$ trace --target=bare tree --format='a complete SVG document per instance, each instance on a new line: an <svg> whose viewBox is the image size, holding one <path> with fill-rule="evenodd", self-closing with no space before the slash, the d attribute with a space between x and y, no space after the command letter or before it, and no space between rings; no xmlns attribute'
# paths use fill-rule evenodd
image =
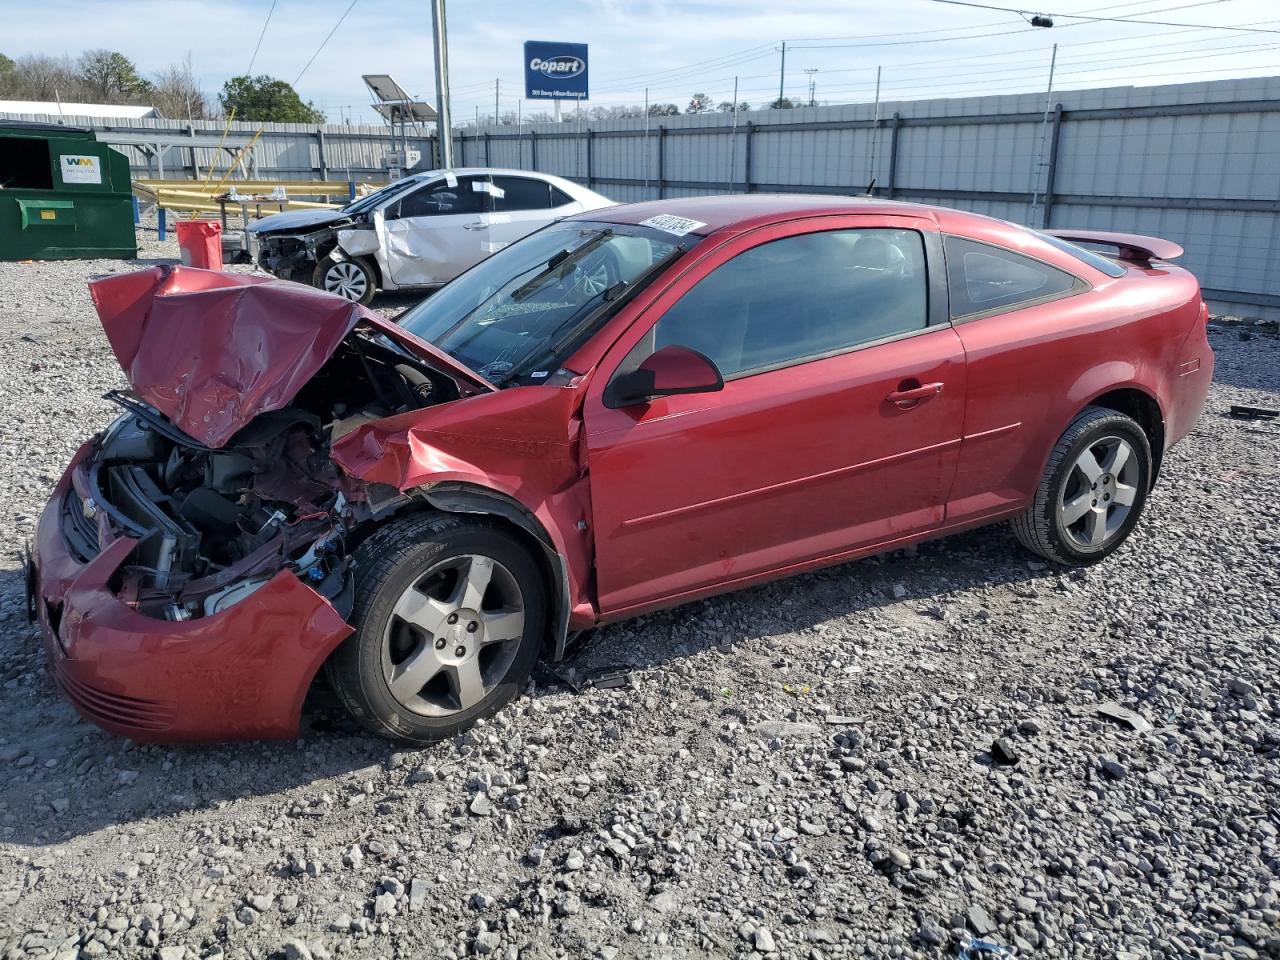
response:
<svg viewBox="0 0 1280 960"><path fill-rule="evenodd" d="M194 75L191 52L188 52L182 61L172 64L164 70L156 74L151 97L151 102L163 116L173 119L206 119L209 115L208 102Z"/></svg>
<svg viewBox="0 0 1280 960"><path fill-rule="evenodd" d="M34 54L21 57L15 63L15 74L14 93L21 98L34 100L75 99L82 95L82 85L74 65L69 58Z"/></svg>

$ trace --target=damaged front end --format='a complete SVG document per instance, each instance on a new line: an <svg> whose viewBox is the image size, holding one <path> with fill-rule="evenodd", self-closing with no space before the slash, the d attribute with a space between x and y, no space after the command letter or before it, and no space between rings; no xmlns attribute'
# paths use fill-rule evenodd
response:
<svg viewBox="0 0 1280 960"><path fill-rule="evenodd" d="M330 459L333 441L363 425L493 389L470 371L359 306L288 283L181 268L157 268L96 281L91 289L103 326L133 389L107 394L124 413L77 453L40 520L30 588L56 680L86 718L116 732L146 739L192 739L290 736L297 724L306 687L328 654L349 632L353 598L350 554L378 520L407 501L396 489L353 478ZM224 716L227 704L248 701L253 709ZM152 700L140 692L162 687L173 694Z"/></svg>
<svg viewBox="0 0 1280 960"><path fill-rule="evenodd" d="M309 284L317 265L330 255L340 258L371 254L379 247L374 212L363 212L350 215L330 215L321 222L273 223L277 218L266 218L251 229L257 241L257 265L279 278Z"/></svg>
<svg viewBox="0 0 1280 960"><path fill-rule="evenodd" d="M91 454L75 469L61 505L62 531L74 555L87 564L104 546L124 536L138 541L119 574L117 597L146 617L178 621L215 614L252 595L282 569L287 569L331 603L344 620L351 610L350 578L341 544L370 512L365 498L349 499L344 480L327 456L328 428L315 413L297 406L260 415L219 450L197 443L169 424L159 413L130 394L114 392L108 396L127 410L98 440Z"/></svg>

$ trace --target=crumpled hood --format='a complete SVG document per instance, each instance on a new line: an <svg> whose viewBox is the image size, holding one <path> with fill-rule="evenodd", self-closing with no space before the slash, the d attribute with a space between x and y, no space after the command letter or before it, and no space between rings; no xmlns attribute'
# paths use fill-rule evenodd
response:
<svg viewBox="0 0 1280 960"><path fill-rule="evenodd" d="M494 391L496 387L443 352L358 304L296 283L247 274L224 273L179 266L161 266L91 281L90 293L114 353L135 393L195 440L211 447L222 447L234 433L259 414L285 407L320 369L347 335L361 322L375 328L456 381L463 395Z"/></svg>
<svg viewBox="0 0 1280 960"><path fill-rule="evenodd" d="M341 210L335 209L301 209L303 210L286 211L264 217L250 226L250 232L257 234L286 230L300 231L345 219L349 216Z"/></svg>

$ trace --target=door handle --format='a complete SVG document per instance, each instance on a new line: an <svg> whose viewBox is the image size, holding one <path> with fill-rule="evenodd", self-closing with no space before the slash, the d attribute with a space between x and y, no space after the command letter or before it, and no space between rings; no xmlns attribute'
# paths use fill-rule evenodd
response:
<svg viewBox="0 0 1280 960"><path fill-rule="evenodd" d="M913 387L907 385L917 381L904 381L898 390L889 393L885 399L904 409L909 409L919 402L928 399L941 393L944 386L944 382L934 382L922 384Z"/></svg>
<svg viewBox="0 0 1280 960"><path fill-rule="evenodd" d="M487 223L477 221L477 222L468 223L463 225L463 228L467 230L483 230L489 228Z"/></svg>

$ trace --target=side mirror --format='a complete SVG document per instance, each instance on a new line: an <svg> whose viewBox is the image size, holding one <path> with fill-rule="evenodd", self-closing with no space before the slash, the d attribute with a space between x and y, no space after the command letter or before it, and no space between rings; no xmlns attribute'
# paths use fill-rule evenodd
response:
<svg viewBox="0 0 1280 960"><path fill-rule="evenodd" d="M637 369L615 377L606 388L604 400L608 407L617 408L647 401L657 397L684 394L715 392L723 389L724 383L722 375L712 360L703 354L690 348L677 345L668 345L650 355Z"/></svg>

